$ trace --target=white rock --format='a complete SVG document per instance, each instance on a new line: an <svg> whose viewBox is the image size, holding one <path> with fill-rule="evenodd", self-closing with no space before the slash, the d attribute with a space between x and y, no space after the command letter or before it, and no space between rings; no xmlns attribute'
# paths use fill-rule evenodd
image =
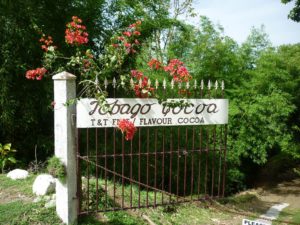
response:
<svg viewBox="0 0 300 225"><path fill-rule="evenodd" d="M33 201L35 203L41 202L43 199L41 196L36 197Z"/></svg>
<svg viewBox="0 0 300 225"><path fill-rule="evenodd" d="M32 189L34 194L39 195L45 195L51 193L55 191L55 180L51 175L47 174L42 174L38 176L37 176L33 184L33 188Z"/></svg>
<svg viewBox="0 0 300 225"><path fill-rule="evenodd" d="M56 201L52 199L53 200L48 201L45 205L45 208L51 208L56 206Z"/></svg>
<svg viewBox="0 0 300 225"><path fill-rule="evenodd" d="M43 200L46 201L46 202L51 200L51 197L47 195L43 197Z"/></svg>
<svg viewBox="0 0 300 225"><path fill-rule="evenodd" d="M14 180L20 179L24 179L28 177L28 172L25 170L19 169L15 169L11 171L7 174L7 178L8 177Z"/></svg>

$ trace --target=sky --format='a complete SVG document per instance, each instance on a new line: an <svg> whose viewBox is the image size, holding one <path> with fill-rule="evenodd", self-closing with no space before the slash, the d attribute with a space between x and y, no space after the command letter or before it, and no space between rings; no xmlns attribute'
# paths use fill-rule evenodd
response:
<svg viewBox="0 0 300 225"><path fill-rule="evenodd" d="M270 40L275 47L282 44L292 44L300 42L300 23L297 23L287 18L288 15L291 8L293 8L294 3L292 2L286 5L282 4L280 0L194 0L194 7L197 14L207 16L210 20L216 24L219 24L223 26L225 35L229 36L239 43L245 41L250 32L250 31L253 26L258 28L264 24L266 33L269 35ZM197 18L190 19L191 24L199 24Z"/></svg>

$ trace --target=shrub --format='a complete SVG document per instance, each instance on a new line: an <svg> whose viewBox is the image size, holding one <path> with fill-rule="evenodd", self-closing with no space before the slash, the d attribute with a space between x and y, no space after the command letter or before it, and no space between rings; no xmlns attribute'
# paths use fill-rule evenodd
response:
<svg viewBox="0 0 300 225"><path fill-rule="evenodd" d="M66 174L66 170L65 166L58 157L54 156L48 160L48 164L47 169L48 173L52 175L54 177L58 179L62 182L64 183L65 181Z"/></svg>
<svg viewBox="0 0 300 225"><path fill-rule="evenodd" d="M14 158L14 154L16 151L16 150L11 148L11 143L10 143L3 145L0 142L0 165L2 173L4 173L4 168L9 164L14 164L16 163L16 159Z"/></svg>

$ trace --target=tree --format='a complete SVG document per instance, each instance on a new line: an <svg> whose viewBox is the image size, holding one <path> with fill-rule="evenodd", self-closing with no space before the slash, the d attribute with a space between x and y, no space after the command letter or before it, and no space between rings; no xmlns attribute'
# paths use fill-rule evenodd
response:
<svg viewBox="0 0 300 225"><path fill-rule="evenodd" d="M168 16L168 11L161 0L151 1L142 1L116 0L112 1L98 0L79 1L75 0L60 0L55 2L31 0L27 1L15 0L17 1L3 0L0 4L0 21L2 25L0 29L0 81L1 85L0 100L0 141L5 142L11 142L18 150L18 158L24 158L26 162L34 157L31 153L36 145L42 158L53 152L53 113L50 105L53 98L52 87L52 82L44 80L39 82L25 79L24 75L26 70L39 67L42 53L39 42L42 33L53 36L54 44L65 54L71 53L72 49L65 47L64 36L65 26L74 14L82 18L89 32L89 47L99 54L104 54L106 44L111 44L110 39L115 30L127 26L138 18L145 18L148 30L145 34L145 38L152 34L155 24L152 26L151 20L165 20Z"/></svg>
<svg viewBox="0 0 300 225"><path fill-rule="evenodd" d="M237 54L238 46L236 42L223 34L223 28L220 26L216 26L206 17L201 17L199 29L194 30L190 29L191 37L191 44L182 46L188 46L184 51L185 60L189 68L196 79L212 80L225 81L227 88L231 88L235 85L238 85L240 79L239 75L240 71L240 60ZM178 45L177 53L180 49Z"/></svg>
<svg viewBox="0 0 300 225"><path fill-rule="evenodd" d="M294 7L290 12L288 16L288 18L289 18L297 22L300 22L300 0L295 0L295 5ZM286 4L290 2L292 2L292 0L281 0L282 3Z"/></svg>
<svg viewBox="0 0 300 225"><path fill-rule="evenodd" d="M252 27L250 33L245 42L243 42L239 50L239 54L243 62L244 66L243 70L250 70L255 68L256 67L256 63L260 56L262 52L263 52L267 49L272 47L271 43L268 36L265 31L265 27L263 25L259 28Z"/></svg>

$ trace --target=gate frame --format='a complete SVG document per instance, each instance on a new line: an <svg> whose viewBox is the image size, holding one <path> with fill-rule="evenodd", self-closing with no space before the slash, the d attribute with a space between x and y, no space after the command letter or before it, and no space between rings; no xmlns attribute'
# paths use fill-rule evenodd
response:
<svg viewBox="0 0 300 225"><path fill-rule="evenodd" d="M59 158L66 167L66 176L65 183L63 183L57 179L56 182L56 210L57 214L62 221L67 224L77 224L78 222L79 203L78 182L80 182L80 177L77 176L77 151L76 120L76 104L71 104L69 105L65 104L76 98L76 76L70 73L64 71L53 76L54 84L54 100L55 104L54 111L55 156ZM226 167L226 136L225 139L224 163L223 167L224 169L223 176L223 185L222 196L224 196L224 192Z"/></svg>

